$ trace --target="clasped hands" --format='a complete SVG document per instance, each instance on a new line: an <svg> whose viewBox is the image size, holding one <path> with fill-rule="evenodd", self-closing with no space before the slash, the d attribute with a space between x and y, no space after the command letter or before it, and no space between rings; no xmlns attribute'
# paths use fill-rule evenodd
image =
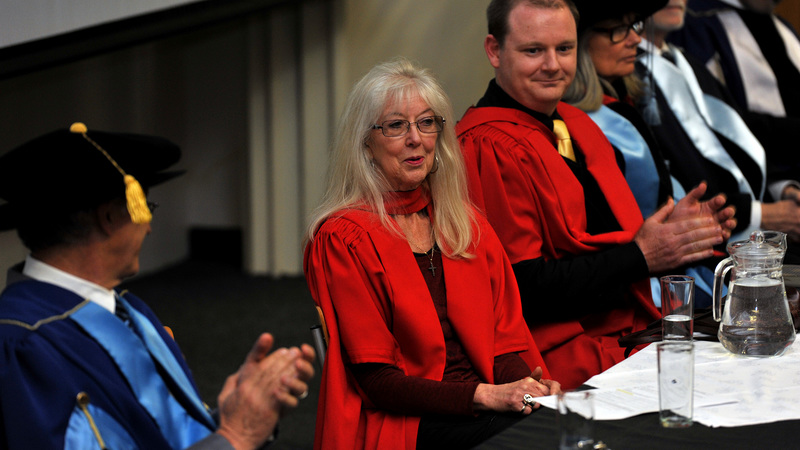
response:
<svg viewBox="0 0 800 450"><path fill-rule="evenodd" d="M657 273L669 270L713 256L713 246L720 244L729 238L736 225L735 210L733 206L724 207L726 200L724 195L720 194L706 201L700 201L708 186L704 182L688 192L686 196L676 203L670 198L667 203L646 220L633 239L644 255L650 273Z"/></svg>
<svg viewBox="0 0 800 450"><path fill-rule="evenodd" d="M258 339L248 354L243 364L237 372L228 377L218 397L220 423L217 433L226 438L236 450L253 449L261 447L272 434L279 419L290 409L295 407L308 391L307 383L315 373L312 364L315 357L314 350L306 343L300 347L282 348L270 353L275 339L268 333L264 333Z"/></svg>
<svg viewBox="0 0 800 450"><path fill-rule="evenodd" d="M534 397L539 397L561 393L561 385L557 381L541 378L543 372L541 367L537 367L529 376L514 382L496 385L490 384L480 384L476 390L474 397L474 411L481 411L510 412L529 414L541 405L537 404L531 405L529 409L524 401L526 393Z"/></svg>

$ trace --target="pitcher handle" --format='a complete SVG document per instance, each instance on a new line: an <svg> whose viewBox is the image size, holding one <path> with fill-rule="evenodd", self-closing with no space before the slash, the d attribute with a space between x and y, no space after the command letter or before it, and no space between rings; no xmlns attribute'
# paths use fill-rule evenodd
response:
<svg viewBox="0 0 800 450"><path fill-rule="evenodd" d="M724 278L733 266L733 257L728 257L720 262L715 269L715 274L712 297L713 305L712 303L713 317L716 322L720 322L722 318L722 301L721 297L722 289L722 283L724 282Z"/></svg>

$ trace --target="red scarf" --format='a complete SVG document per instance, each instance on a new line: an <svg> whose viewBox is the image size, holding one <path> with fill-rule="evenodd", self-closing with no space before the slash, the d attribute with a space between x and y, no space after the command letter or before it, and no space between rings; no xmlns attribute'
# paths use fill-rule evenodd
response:
<svg viewBox="0 0 800 450"><path fill-rule="evenodd" d="M387 192L383 194L384 205L388 214L393 215L402 215L415 213L427 208L431 202L430 191L421 185L415 189L410 191L399 191Z"/></svg>

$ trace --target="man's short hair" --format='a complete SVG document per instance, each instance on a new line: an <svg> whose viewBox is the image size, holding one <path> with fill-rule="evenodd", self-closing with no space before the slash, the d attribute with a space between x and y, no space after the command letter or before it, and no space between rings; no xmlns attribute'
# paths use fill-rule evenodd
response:
<svg viewBox="0 0 800 450"><path fill-rule="evenodd" d="M88 242L91 235L98 227L96 216L98 208L107 204L111 204L122 211L127 211L126 198L118 197L107 202L67 213L54 210L44 210L39 214L26 216L17 223L17 233L26 248L33 253L60 246L80 245Z"/></svg>
<svg viewBox="0 0 800 450"><path fill-rule="evenodd" d="M577 26L579 22L579 13L577 8L571 0L492 0L486 11L488 27L488 33L494 36L498 43L502 47L509 30L509 18L511 10L519 4L524 2L531 6L544 9L558 9L564 7L568 8L574 17Z"/></svg>
<svg viewBox="0 0 800 450"><path fill-rule="evenodd" d="M94 208L68 213L63 213L39 219L25 220L18 224L17 231L19 237L25 247L34 253L58 246L85 243L93 229L94 220L93 216Z"/></svg>

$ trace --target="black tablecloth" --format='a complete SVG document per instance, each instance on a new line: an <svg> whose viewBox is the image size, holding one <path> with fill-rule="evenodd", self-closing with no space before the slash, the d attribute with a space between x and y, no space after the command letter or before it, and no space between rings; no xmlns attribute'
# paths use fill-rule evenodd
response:
<svg viewBox="0 0 800 450"><path fill-rule="evenodd" d="M797 437L800 432L800 420L796 420L741 427L725 428L712 428L696 423L690 427L681 429L666 429L661 427L657 412L615 421L596 421L594 425L596 439L602 440L611 450L640 449L678 449L682 450L695 449L800 449L800 442ZM522 449L558 449L559 434L556 422L556 411L542 407L537 411L476 448L483 450Z"/></svg>

